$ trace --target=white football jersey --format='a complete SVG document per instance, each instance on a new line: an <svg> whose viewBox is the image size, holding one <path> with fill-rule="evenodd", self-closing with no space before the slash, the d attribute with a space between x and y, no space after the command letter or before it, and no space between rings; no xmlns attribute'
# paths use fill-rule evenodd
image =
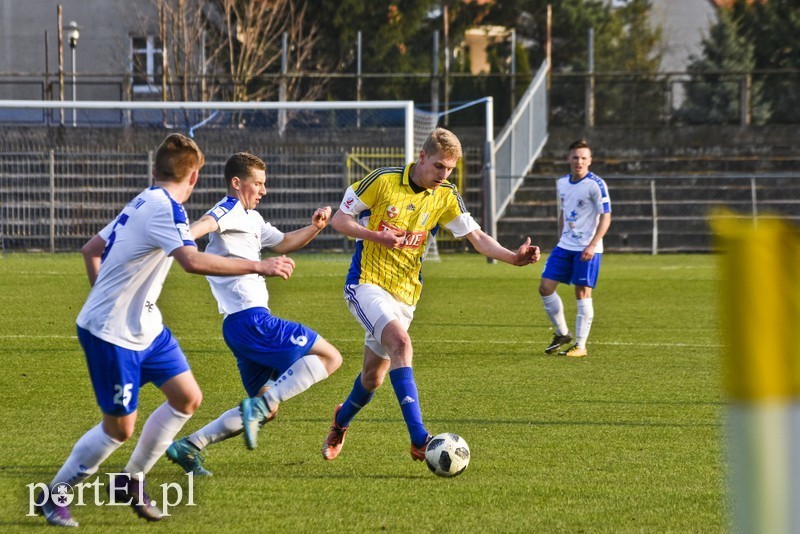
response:
<svg viewBox="0 0 800 534"><path fill-rule="evenodd" d="M557 192L560 199L564 223L561 237L558 246L564 249L574 251L582 251L591 241L597 228L600 214L612 212L606 183L598 176L590 172L585 177L577 182L573 182L569 174L557 179ZM603 244L602 239L595 248L596 253L603 253Z"/></svg>
<svg viewBox="0 0 800 534"><path fill-rule="evenodd" d="M171 198L165 189L153 186L143 191L128 204L115 219L99 232L106 245L97 279L77 319L77 324L99 338L129 350L145 350L163 330L162 316L156 304L173 259L170 255L175 249L184 246L196 246L189 232L189 223L182 205Z"/></svg>
<svg viewBox="0 0 800 534"><path fill-rule="evenodd" d="M228 196L217 203L207 214L215 218L219 226L219 230L210 234L206 252L220 256L260 261L262 248L276 246L282 242L284 234L269 223L255 210L245 210L237 198ZM265 277L255 274L234 276L207 276L212 292L218 303L219 313L226 315L254 307L268 307L268 294Z"/></svg>

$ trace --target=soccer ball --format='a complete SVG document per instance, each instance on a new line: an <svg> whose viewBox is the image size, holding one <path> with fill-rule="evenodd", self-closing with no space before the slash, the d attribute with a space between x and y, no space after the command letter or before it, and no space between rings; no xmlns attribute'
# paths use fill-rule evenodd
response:
<svg viewBox="0 0 800 534"><path fill-rule="evenodd" d="M427 447L425 457L425 461L429 469L436 475L444 477L453 477L462 473L468 467L470 460L470 450L468 445L464 439L453 433L444 433L436 435L432 438Z"/></svg>

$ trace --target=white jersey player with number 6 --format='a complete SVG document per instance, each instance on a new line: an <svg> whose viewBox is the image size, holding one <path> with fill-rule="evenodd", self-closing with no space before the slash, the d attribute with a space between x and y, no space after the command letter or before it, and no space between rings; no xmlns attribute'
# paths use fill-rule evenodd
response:
<svg viewBox="0 0 800 534"><path fill-rule="evenodd" d="M304 325L277 317L268 309L268 293L264 278L256 275L234 276L209 276L208 280L220 312L224 317L222 331L224 340L237 359L237 365L248 398L193 434L174 442L166 451L167 457L186 471L202 476L212 475L205 467L202 450L210 445L243 433L248 450L257 446L257 433L261 425L275 417L279 404L300 393L332 374L343 363L339 351L314 331ZM205 252L224 257L258 260L264 247L283 255L305 246L327 226L331 213L330 207L319 208L313 214L309 225L285 234L265 221L255 209L266 192L266 165L259 157L242 152L229 157L224 172L228 194L191 227L195 239L207 234L211 236ZM288 257L280 256L265 261L292 262Z"/></svg>

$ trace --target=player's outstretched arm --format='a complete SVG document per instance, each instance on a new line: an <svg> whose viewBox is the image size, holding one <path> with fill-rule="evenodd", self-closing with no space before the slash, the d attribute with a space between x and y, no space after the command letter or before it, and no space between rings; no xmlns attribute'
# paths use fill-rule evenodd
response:
<svg viewBox="0 0 800 534"><path fill-rule="evenodd" d="M190 226L190 232L194 241L210 233L218 230L219 226L217 220L213 217L206 214Z"/></svg>
<svg viewBox="0 0 800 534"><path fill-rule="evenodd" d="M311 224L303 228L284 234L284 238L278 245L271 247L272 250L281 254L289 253L304 247L314 239L329 223L331 216L331 209L329 205L325 207L317 209L312 216Z"/></svg>
<svg viewBox="0 0 800 534"><path fill-rule="evenodd" d="M284 256L274 257L259 261L223 257L204 253L199 251L193 246L183 246L174 250L171 254L186 272L193 274L220 276L234 276L246 274L253 274L288 279L292 274L295 264L292 259Z"/></svg>
<svg viewBox="0 0 800 534"><path fill-rule="evenodd" d="M372 241L391 249L395 248L399 248L404 244L406 235L405 232L388 229L383 231L372 231L358 224L354 217L344 212L340 208L333 216L331 222L331 226L338 232L350 237Z"/></svg>
<svg viewBox="0 0 800 534"><path fill-rule="evenodd" d="M91 286L94 286L100 268L102 255L105 249L106 243L99 235L95 235L80 249L83 256L88 278Z"/></svg>
<svg viewBox="0 0 800 534"><path fill-rule="evenodd" d="M531 245L531 239L528 237L515 253L507 249L501 245L493 238L479 229L470 233L466 236L476 250L485 256L517 266L522 266L537 262L540 257L540 251L538 246Z"/></svg>

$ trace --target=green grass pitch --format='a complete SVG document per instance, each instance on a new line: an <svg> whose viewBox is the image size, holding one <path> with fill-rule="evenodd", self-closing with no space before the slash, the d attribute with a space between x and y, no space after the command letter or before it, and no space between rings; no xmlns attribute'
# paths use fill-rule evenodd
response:
<svg viewBox="0 0 800 534"><path fill-rule="evenodd" d="M434 433L449 431L463 435L472 449L471 466L455 479L438 479L408 456L409 439L388 379L371 404L355 419L340 458L326 463L319 453L335 404L344 400L361 366L362 329L347 311L340 291L350 258L344 255L296 255L297 267L291 280L270 279L271 308L277 315L309 325L340 348L346 362L335 375L282 405L279 417L260 433L258 450L247 451L240 436L209 448L206 465L215 476L194 481L194 506L178 505L162 523L146 525L126 507L73 506L73 514L84 532L131 531L146 527L153 532L248 531L277 532L723 532L728 530L722 438L723 397L720 381L720 346L715 305L718 280L714 255L606 255L595 295L595 316L586 359L571 361L542 353L552 334L536 290L543 263L523 268L488 263L481 255L442 255L442 262L425 265L425 288L410 332L415 346L414 364L426 426ZM0 529L25 532L45 524L42 518L28 516L28 483L50 481L77 439L100 419L73 323L89 289L80 255L13 254L0 257ZM186 435L237 404L244 395L234 361L220 337L221 320L205 280L174 267L159 301L166 322L180 341L204 393L204 403L179 435ZM154 497L160 499L162 484L188 482L178 467L162 458L147 478ZM151 385L142 390L137 430L164 397ZM135 438L116 451L100 469L101 474L121 470L132 451ZM570 325L574 325L575 302L571 287L560 287Z"/></svg>

